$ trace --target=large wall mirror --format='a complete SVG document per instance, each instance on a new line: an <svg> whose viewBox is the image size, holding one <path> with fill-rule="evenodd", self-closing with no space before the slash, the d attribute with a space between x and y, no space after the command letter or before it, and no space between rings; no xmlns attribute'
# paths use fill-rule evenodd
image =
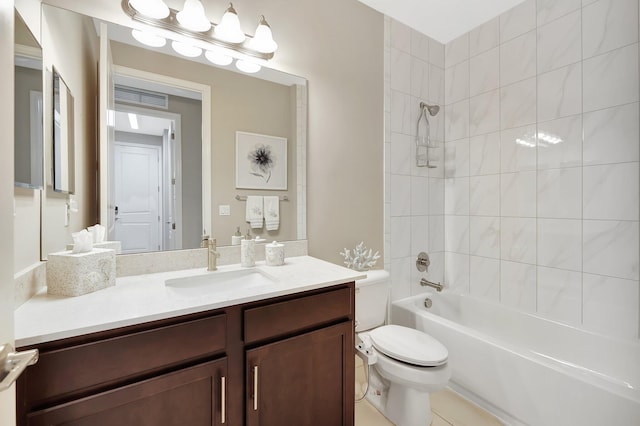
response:
<svg viewBox="0 0 640 426"><path fill-rule="evenodd" d="M44 168L43 159L43 98L42 49L20 15L16 10L15 15L15 74L14 101L15 113L14 166L15 186L37 189L42 189L44 184L43 175Z"/></svg>
<svg viewBox="0 0 640 426"><path fill-rule="evenodd" d="M244 235L249 227L246 218L246 196L279 196L279 225L277 230L251 229L251 234L271 240L287 241L306 238L306 176L307 88L305 79L263 67L259 73L250 75L238 71L232 66L214 66L201 55L195 58L182 57L171 49L170 44L157 48L145 46L132 37L130 28L43 4L43 18L52 11L68 14L73 19L91 20L99 41L94 55L100 58L98 71L101 90L98 111L98 186L95 205L96 219L106 225L108 239L122 241L123 253L195 248L200 246L202 234L208 234L216 238L220 246L229 245L237 227ZM286 139L286 189L246 189L236 187L236 168L239 161L236 151L236 131ZM52 20L47 20L48 32L53 32ZM42 217L49 213L45 205ZM85 177L77 174L76 182Z"/></svg>

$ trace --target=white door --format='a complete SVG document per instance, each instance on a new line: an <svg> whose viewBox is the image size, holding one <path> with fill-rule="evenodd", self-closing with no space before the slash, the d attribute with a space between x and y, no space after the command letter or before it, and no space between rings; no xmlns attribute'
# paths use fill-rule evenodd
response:
<svg viewBox="0 0 640 426"><path fill-rule="evenodd" d="M121 241L123 253L156 251L161 249L161 170L160 166L161 148L157 146L132 144L115 142L115 176L114 182L115 202L114 212L115 218L115 240Z"/></svg>

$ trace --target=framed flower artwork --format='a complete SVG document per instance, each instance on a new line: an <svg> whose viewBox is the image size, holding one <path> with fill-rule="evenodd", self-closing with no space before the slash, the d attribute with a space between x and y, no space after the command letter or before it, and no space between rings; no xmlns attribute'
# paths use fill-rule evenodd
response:
<svg viewBox="0 0 640 426"><path fill-rule="evenodd" d="M287 190L287 138L236 131L236 188L272 190Z"/></svg>

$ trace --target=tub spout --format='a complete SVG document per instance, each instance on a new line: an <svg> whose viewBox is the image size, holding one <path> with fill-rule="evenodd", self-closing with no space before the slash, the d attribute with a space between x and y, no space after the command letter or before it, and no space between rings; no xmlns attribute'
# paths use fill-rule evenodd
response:
<svg viewBox="0 0 640 426"><path fill-rule="evenodd" d="M422 286L426 286L434 288L439 292L441 292L443 288L443 285L440 283L435 283L422 278L420 281L420 285Z"/></svg>

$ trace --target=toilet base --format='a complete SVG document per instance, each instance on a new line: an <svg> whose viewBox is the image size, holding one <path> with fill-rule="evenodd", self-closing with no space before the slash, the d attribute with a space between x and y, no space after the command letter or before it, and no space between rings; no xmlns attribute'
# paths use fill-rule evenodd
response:
<svg viewBox="0 0 640 426"><path fill-rule="evenodd" d="M432 421L432 415L430 407L430 403L429 392L421 391L405 386L392 383L381 377L375 368L370 368L370 381L369 390L366 397L367 401L397 426L429 426Z"/></svg>

